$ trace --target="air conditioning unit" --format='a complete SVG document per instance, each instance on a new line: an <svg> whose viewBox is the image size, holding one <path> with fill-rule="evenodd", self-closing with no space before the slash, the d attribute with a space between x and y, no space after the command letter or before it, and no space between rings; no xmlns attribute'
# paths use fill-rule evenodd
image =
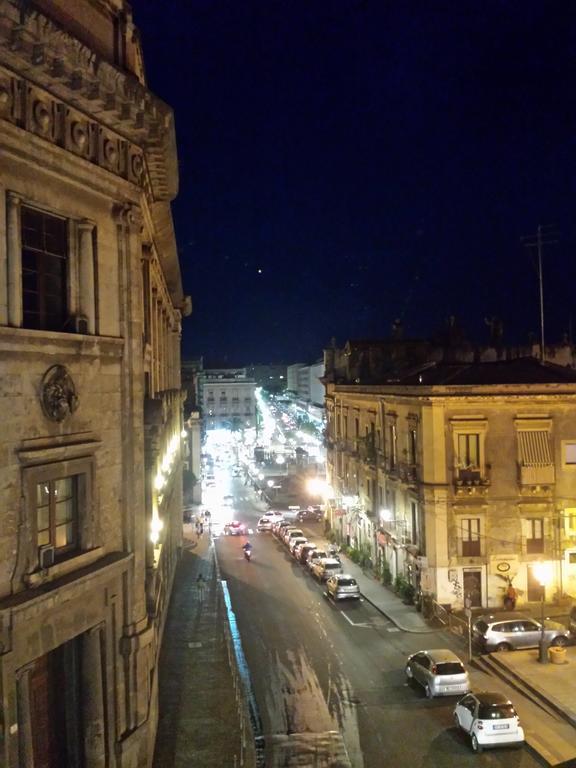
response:
<svg viewBox="0 0 576 768"><path fill-rule="evenodd" d="M39 566L41 570L45 570L51 567L54 563L54 546L49 545L39 547Z"/></svg>
<svg viewBox="0 0 576 768"><path fill-rule="evenodd" d="M73 321L74 331L79 334L88 334L88 318L83 315L77 315L73 317Z"/></svg>

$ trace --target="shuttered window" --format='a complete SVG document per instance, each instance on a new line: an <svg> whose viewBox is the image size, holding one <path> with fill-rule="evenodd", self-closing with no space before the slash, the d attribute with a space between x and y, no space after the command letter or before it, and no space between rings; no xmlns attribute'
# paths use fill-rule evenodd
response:
<svg viewBox="0 0 576 768"><path fill-rule="evenodd" d="M521 464L528 467L537 467L550 466L553 464L550 446L550 438L547 430L539 430L525 431L523 430L518 432Z"/></svg>

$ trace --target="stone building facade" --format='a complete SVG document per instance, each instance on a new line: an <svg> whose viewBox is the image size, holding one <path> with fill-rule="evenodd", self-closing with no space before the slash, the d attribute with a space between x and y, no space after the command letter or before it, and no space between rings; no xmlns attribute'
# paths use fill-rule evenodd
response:
<svg viewBox="0 0 576 768"><path fill-rule="evenodd" d="M157 669L159 649L181 534L181 401L179 359L181 319L191 304L183 294L170 209L177 187L177 163L172 111L147 89L138 37L128 4L121 0L41 0L31 3L0 0L0 395L2 422L0 437L0 767L5 768L141 767L151 765L157 720Z"/></svg>
<svg viewBox="0 0 576 768"><path fill-rule="evenodd" d="M202 417L203 429L253 429L256 425L256 382L247 376L245 368L237 368L231 369L219 368L217 369L203 369L198 375L198 394Z"/></svg>
<svg viewBox="0 0 576 768"><path fill-rule="evenodd" d="M399 578L418 590L431 594L440 603L461 607L468 597L474 606L502 607L504 590L511 579L519 594L518 603L540 600L541 590L537 566L545 562L550 573L546 599L576 592L576 371L528 358L490 363L432 363L395 376L381 384L334 383L328 375L326 385L328 477L334 491L329 520L338 537L363 550L394 579Z"/></svg>

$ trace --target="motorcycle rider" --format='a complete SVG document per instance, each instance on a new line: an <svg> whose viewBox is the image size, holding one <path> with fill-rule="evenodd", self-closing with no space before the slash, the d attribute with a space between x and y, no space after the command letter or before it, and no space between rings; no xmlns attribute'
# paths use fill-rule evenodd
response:
<svg viewBox="0 0 576 768"><path fill-rule="evenodd" d="M252 546L251 544L248 540L243 546L242 548L244 553L245 559L250 560L252 552Z"/></svg>

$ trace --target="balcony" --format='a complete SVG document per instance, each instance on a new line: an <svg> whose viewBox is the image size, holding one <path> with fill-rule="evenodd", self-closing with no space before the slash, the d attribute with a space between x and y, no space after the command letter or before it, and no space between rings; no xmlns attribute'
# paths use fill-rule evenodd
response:
<svg viewBox="0 0 576 768"><path fill-rule="evenodd" d="M519 465L519 476L518 481L521 486L549 486L555 484L555 468L553 464L550 465L534 466Z"/></svg>
<svg viewBox="0 0 576 768"><path fill-rule="evenodd" d="M457 495L485 495L490 484L490 479L487 473L488 466L484 471L478 468L460 468L455 470L454 476L454 480Z"/></svg>

